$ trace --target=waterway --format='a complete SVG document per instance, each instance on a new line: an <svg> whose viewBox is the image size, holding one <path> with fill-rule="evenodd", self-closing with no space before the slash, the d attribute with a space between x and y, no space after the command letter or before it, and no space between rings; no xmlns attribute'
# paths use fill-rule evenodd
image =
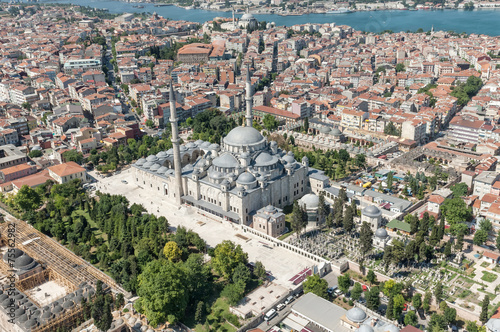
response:
<svg viewBox="0 0 500 332"><path fill-rule="evenodd" d="M308 14L300 16L281 16L274 14L254 14L259 21L275 22L278 26L290 26L295 24L316 23L335 23L339 25L348 25L358 30L378 33L385 30L391 30L395 32L422 29L429 31L432 27L437 30L484 34L495 36L500 35L500 9L478 9L473 11L453 10L385 11L363 11L347 14ZM106 8L111 13L155 12L166 18L198 22L202 23L215 17L232 17L231 12L219 12L196 9L188 10L174 6L154 7L154 4L141 3L145 8L134 8L137 3L103 0L42 0L42 2L70 3L98 8Z"/></svg>

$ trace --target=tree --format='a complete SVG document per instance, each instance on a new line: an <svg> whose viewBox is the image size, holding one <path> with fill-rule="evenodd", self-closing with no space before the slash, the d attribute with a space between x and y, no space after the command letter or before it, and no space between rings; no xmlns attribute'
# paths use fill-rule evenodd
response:
<svg viewBox="0 0 500 332"><path fill-rule="evenodd" d="M489 318L488 309L490 301L488 294L487 296L486 294L481 304L481 307L480 320L484 325L488 320Z"/></svg>
<svg viewBox="0 0 500 332"><path fill-rule="evenodd" d="M431 299L432 296L430 292L426 292L424 298L422 307L426 313L428 313L430 309Z"/></svg>
<svg viewBox="0 0 500 332"><path fill-rule="evenodd" d="M414 295L412 299L412 303L416 310L418 310L422 305L422 297L420 293L418 293Z"/></svg>
<svg viewBox="0 0 500 332"><path fill-rule="evenodd" d="M488 238L488 234L485 230L481 229L478 229L474 235L473 242L473 243L477 245L482 245L485 243Z"/></svg>
<svg viewBox="0 0 500 332"><path fill-rule="evenodd" d="M115 304L117 308L122 308L125 303L124 298L124 297L123 293L118 293L116 296Z"/></svg>
<svg viewBox="0 0 500 332"><path fill-rule="evenodd" d="M343 227L346 232L349 233L351 232L354 226L353 213L353 212L350 206L347 206L344 211L343 222Z"/></svg>
<svg viewBox="0 0 500 332"><path fill-rule="evenodd" d="M13 203L22 211L30 211L38 208L41 202L41 198L39 194L33 189L27 185L23 185L13 199Z"/></svg>
<svg viewBox="0 0 500 332"><path fill-rule="evenodd" d="M435 288L434 290L434 294L436 301L436 303L440 303L441 300L443 295L443 288L441 283L438 283Z"/></svg>
<svg viewBox="0 0 500 332"><path fill-rule="evenodd" d="M376 275L373 270L370 269L368 272L366 277L367 279L370 283L370 285L374 284L377 278Z"/></svg>
<svg viewBox="0 0 500 332"><path fill-rule="evenodd" d="M386 310L386 318L390 320L393 320L394 318L394 297L389 297L389 298Z"/></svg>
<svg viewBox="0 0 500 332"><path fill-rule="evenodd" d="M338 286L341 291L345 293L347 293L349 289L351 281L349 275L341 275L337 277L338 281Z"/></svg>
<svg viewBox="0 0 500 332"><path fill-rule="evenodd" d="M40 150L31 150L28 155L31 158L37 158L42 156L43 154L44 153Z"/></svg>
<svg viewBox="0 0 500 332"><path fill-rule="evenodd" d="M218 274L228 279L232 276L236 267L241 263L246 264L248 261L248 255L242 249L240 245L235 245L232 241L226 240L219 244L215 247L214 256L211 261L214 269Z"/></svg>
<svg viewBox="0 0 500 332"><path fill-rule="evenodd" d="M460 198L466 196L468 192L468 187L466 183L461 182L456 184L449 189L451 189L453 193L453 197Z"/></svg>
<svg viewBox="0 0 500 332"><path fill-rule="evenodd" d="M28 102L23 102L21 106L28 111L32 110L31 109L31 104Z"/></svg>
<svg viewBox="0 0 500 332"><path fill-rule="evenodd" d="M452 253L451 251L452 243L450 242L448 242L445 247L444 251L444 255L447 257L450 257Z"/></svg>
<svg viewBox="0 0 500 332"><path fill-rule="evenodd" d="M496 246L497 250L500 250L500 233L499 233L496 238Z"/></svg>
<svg viewBox="0 0 500 332"><path fill-rule="evenodd" d="M221 296L227 298L228 301L230 305L235 305L243 298L245 291L246 285L241 281L237 283L231 283L225 286L221 293Z"/></svg>
<svg viewBox="0 0 500 332"><path fill-rule="evenodd" d="M394 316L397 320L398 319L402 312L406 301L405 300L402 294L398 294L394 296L394 302L393 306Z"/></svg>
<svg viewBox="0 0 500 332"><path fill-rule="evenodd" d="M462 198L456 197L458 198L446 199L444 201L440 208L441 211L450 225L464 222L470 220L472 214L470 208L466 204Z"/></svg>
<svg viewBox="0 0 500 332"><path fill-rule="evenodd" d="M151 119L147 119L145 123L145 124L148 128L152 128L154 127L154 123Z"/></svg>
<svg viewBox="0 0 500 332"><path fill-rule="evenodd" d="M396 72L401 72L405 71L405 67L403 63L398 63L395 68Z"/></svg>
<svg viewBox="0 0 500 332"><path fill-rule="evenodd" d="M201 323L205 309L205 305L203 301L199 301L196 308L195 315L195 320L197 323Z"/></svg>
<svg viewBox="0 0 500 332"><path fill-rule="evenodd" d="M418 319L416 314L415 311L408 311L404 318L404 324L407 325L418 326Z"/></svg>
<svg viewBox="0 0 500 332"><path fill-rule="evenodd" d="M455 308L453 308L447 307L444 312L444 317L446 321L449 325L455 324L456 320L456 317L457 313Z"/></svg>
<svg viewBox="0 0 500 332"><path fill-rule="evenodd" d="M465 233L461 232L457 234L457 239L455 245L455 250L462 251L463 247L464 239L464 234Z"/></svg>
<svg viewBox="0 0 500 332"><path fill-rule="evenodd" d="M351 291L351 298L354 300L359 300L360 297L363 291L363 289L360 283L355 283L353 288Z"/></svg>
<svg viewBox="0 0 500 332"><path fill-rule="evenodd" d="M305 133L308 133L309 125L309 120L307 116L304 120L303 127Z"/></svg>
<svg viewBox="0 0 500 332"><path fill-rule="evenodd" d="M324 193L322 190L319 195L318 214L318 216L319 224L323 224L325 220L325 217L327 213L327 209L328 207L325 202L325 198Z"/></svg>
<svg viewBox="0 0 500 332"><path fill-rule="evenodd" d="M251 278L251 273L249 269L245 264L241 263L239 263L237 267L235 269L232 278L233 283L237 283L240 282L246 285Z"/></svg>
<svg viewBox="0 0 500 332"><path fill-rule="evenodd" d="M386 181L387 185L387 189L392 190L393 182L393 173L391 172L389 172L387 176L387 180Z"/></svg>
<svg viewBox="0 0 500 332"><path fill-rule="evenodd" d="M75 150L71 150L67 151L62 154L63 160L65 160L67 162L72 161L77 163L80 164L83 162L83 154Z"/></svg>
<svg viewBox="0 0 500 332"><path fill-rule="evenodd" d="M182 250L179 248L177 243L173 241L170 241L165 244L163 251L164 256L170 261L173 262L180 260L180 259L182 255Z"/></svg>
<svg viewBox="0 0 500 332"><path fill-rule="evenodd" d="M255 264L253 271L253 274L258 278L262 280L264 280L266 277L266 271L264 266L261 261L257 261Z"/></svg>
<svg viewBox="0 0 500 332"><path fill-rule="evenodd" d="M431 316L428 326L429 324L430 331L444 331L446 328L446 322L443 316L435 313Z"/></svg>
<svg viewBox="0 0 500 332"><path fill-rule="evenodd" d="M360 246L361 252L364 256L365 255L372 249L373 245L373 232L371 229L370 225L365 221L362 225L360 231Z"/></svg>
<svg viewBox="0 0 500 332"><path fill-rule="evenodd" d="M299 205L297 199L294 203L292 212L291 223L291 227L294 232L296 232L298 238L304 226L304 221L303 223L304 217L304 212L300 206Z"/></svg>
<svg viewBox="0 0 500 332"><path fill-rule="evenodd" d="M179 264L175 264L166 260L156 260L147 264L143 271L138 277L138 285L137 293L140 297L135 304L136 309L140 312L146 315L150 324L154 326L164 322L168 319L170 323L174 323L183 317L188 304L188 298L189 296L186 284L187 280L185 272Z"/></svg>
<svg viewBox="0 0 500 332"><path fill-rule="evenodd" d="M278 128L279 123L278 122L274 116L270 114L267 114L263 117L262 122L263 124L266 129L271 132L272 131Z"/></svg>
<svg viewBox="0 0 500 332"><path fill-rule="evenodd" d="M379 291L380 293L380 291L378 287L374 286L368 291L366 295L367 307L372 310L377 310L380 304Z"/></svg>
<svg viewBox="0 0 500 332"><path fill-rule="evenodd" d="M308 293L310 292L314 294L323 298L327 298L327 292L328 284L326 280L320 278L319 275L315 274L316 275L308 276L303 285L304 293Z"/></svg>

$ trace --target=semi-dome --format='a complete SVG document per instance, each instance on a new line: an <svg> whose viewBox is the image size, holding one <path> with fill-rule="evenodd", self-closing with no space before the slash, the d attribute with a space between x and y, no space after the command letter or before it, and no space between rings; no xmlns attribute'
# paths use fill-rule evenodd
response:
<svg viewBox="0 0 500 332"><path fill-rule="evenodd" d="M245 173L240 174L237 180L237 183L244 184L249 184L255 182L256 180L255 176L248 172L243 172Z"/></svg>
<svg viewBox="0 0 500 332"><path fill-rule="evenodd" d="M307 194L300 199L300 203L301 205L305 205L306 209L313 209L318 208L319 204L319 198L317 195L313 194Z"/></svg>
<svg viewBox="0 0 500 332"><path fill-rule="evenodd" d="M278 162L278 159L274 156L273 156L266 152L262 152L256 157L255 162L255 166L267 166L272 165Z"/></svg>
<svg viewBox="0 0 500 332"><path fill-rule="evenodd" d="M143 168L148 169L155 164L153 163L155 162L148 161L142 165Z"/></svg>
<svg viewBox="0 0 500 332"><path fill-rule="evenodd" d="M375 231L375 236L379 238L383 239L387 238L388 234L386 230L384 228L380 228Z"/></svg>
<svg viewBox="0 0 500 332"><path fill-rule="evenodd" d="M330 129L326 126L321 126L319 131L324 134L328 134L330 131Z"/></svg>
<svg viewBox="0 0 500 332"><path fill-rule="evenodd" d="M265 139L259 131L252 127L236 127L228 133L228 134L224 139L224 143L230 145L234 146L251 145L259 143Z"/></svg>
<svg viewBox="0 0 500 332"><path fill-rule="evenodd" d="M362 210L362 214L365 216L370 217L377 217L381 215L381 212L379 208L373 205L371 205Z"/></svg>
<svg viewBox="0 0 500 332"><path fill-rule="evenodd" d="M374 332L374 330L371 326L364 324L360 325L360 326L356 332Z"/></svg>
<svg viewBox="0 0 500 332"><path fill-rule="evenodd" d="M217 167L226 168L234 168L239 166L239 163L236 158L232 155L228 153L225 153L220 156L214 159L213 161L213 165Z"/></svg>
<svg viewBox="0 0 500 332"><path fill-rule="evenodd" d="M356 323L360 323L364 321L367 317L366 313L361 309L357 307L355 307L347 311L346 316L350 321Z"/></svg>

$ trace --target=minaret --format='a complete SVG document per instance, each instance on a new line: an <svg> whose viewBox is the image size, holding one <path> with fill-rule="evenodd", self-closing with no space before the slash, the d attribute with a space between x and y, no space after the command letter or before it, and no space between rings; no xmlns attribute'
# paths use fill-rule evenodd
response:
<svg viewBox="0 0 500 332"><path fill-rule="evenodd" d="M246 117L245 115L246 121L246 126L248 127L252 127L253 117L252 113L253 103L253 96L251 83L250 78L249 66L247 64L246 83L246 98L245 96L246 104Z"/></svg>
<svg viewBox="0 0 500 332"><path fill-rule="evenodd" d="M181 158L180 153L178 133L178 121L176 109L176 105L175 96L173 88L173 83L171 79L170 84L170 90L169 94L170 104L170 119L172 132L171 137L171 141L173 146L173 150L175 178L175 186L174 191L176 203L180 206L181 204L181 197L183 196L182 177Z"/></svg>
<svg viewBox="0 0 500 332"><path fill-rule="evenodd" d="M237 29L236 28L235 21L235 14L234 5L232 8L232 16L233 30Z"/></svg>

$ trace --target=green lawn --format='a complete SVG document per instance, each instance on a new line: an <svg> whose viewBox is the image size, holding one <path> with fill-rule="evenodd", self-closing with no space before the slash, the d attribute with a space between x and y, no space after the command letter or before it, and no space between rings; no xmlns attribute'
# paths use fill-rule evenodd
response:
<svg viewBox="0 0 500 332"><path fill-rule="evenodd" d="M217 319L215 313L220 312L220 317L222 317L220 320L220 324L218 328L218 331L236 332L234 331L238 330L230 324L224 318L232 315L229 311L229 305L224 298L218 298L212 307L212 311L207 317L207 319L210 323L210 325L213 325ZM208 332L204 325L198 323L195 327L195 332Z"/></svg>
<svg viewBox="0 0 500 332"><path fill-rule="evenodd" d="M497 274L485 271L483 271L483 275L481 279L488 282L492 282L496 280L498 276Z"/></svg>
<svg viewBox="0 0 500 332"><path fill-rule="evenodd" d="M101 230L100 230L95 222L90 217L88 212L81 210L74 210L72 214L73 218L76 215L80 216L84 216L87 220L87 222L91 225L92 229L93 232L96 238L100 237L104 239L104 244L108 245L108 239L107 234L103 234Z"/></svg>
<svg viewBox="0 0 500 332"><path fill-rule="evenodd" d="M491 264L487 262L483 262L481 265L481 267L487 267L491 265Z"/></svg>

